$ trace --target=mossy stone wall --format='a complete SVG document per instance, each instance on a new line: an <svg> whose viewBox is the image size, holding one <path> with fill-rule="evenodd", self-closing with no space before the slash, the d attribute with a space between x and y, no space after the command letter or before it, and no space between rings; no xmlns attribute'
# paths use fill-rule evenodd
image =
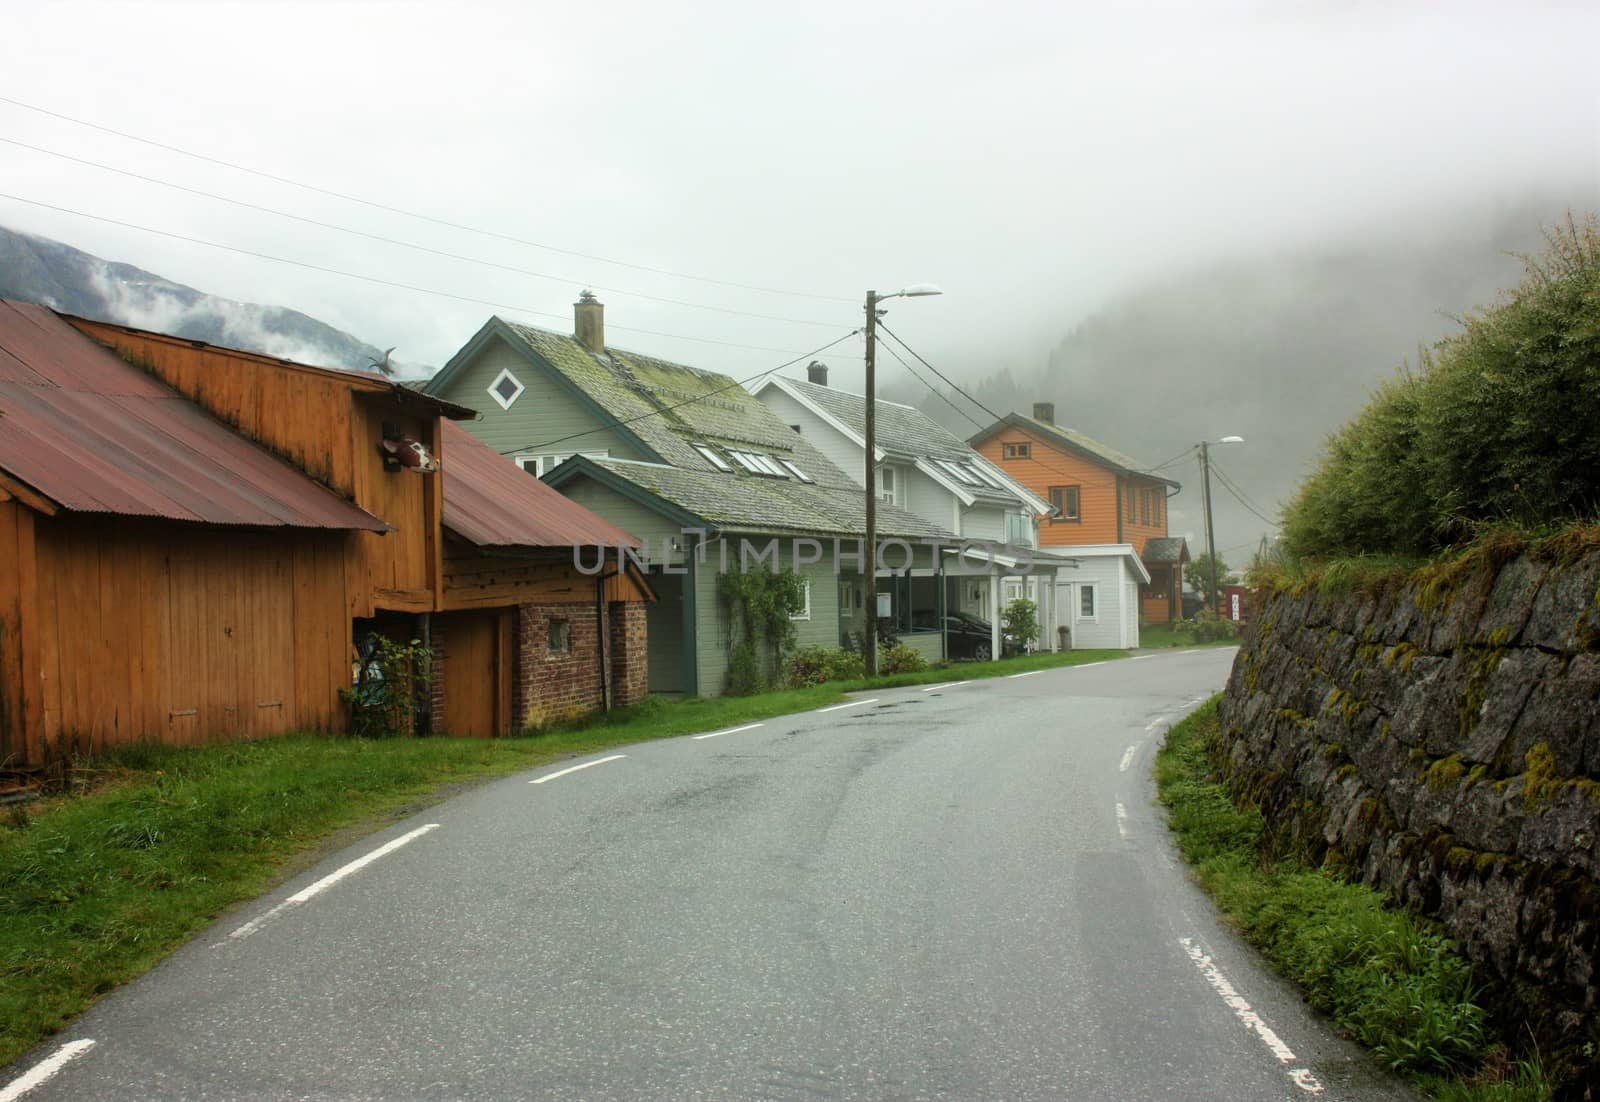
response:
<svg viewBox="0 0 1600 1102"><path fill-rule="evenodd" d="M1381 888L1401 903L1439 920L1476 962L1505 1013L1525 1018L1543 1047L1582 1063L1600 1048L1600 625L1600 551L1561 558L1525 554L1504 563L1482 558L1466 569L1360 592L1324 593L1307 586L1264 595L1236 660L1221 709L1222 734L1216 757L1235 795L1262 807L1277 844Z"/></svg>

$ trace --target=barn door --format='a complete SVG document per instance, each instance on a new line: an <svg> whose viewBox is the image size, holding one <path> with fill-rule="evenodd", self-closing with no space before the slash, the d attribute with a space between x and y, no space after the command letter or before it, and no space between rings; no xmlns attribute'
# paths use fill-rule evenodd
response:
<svg viewBox="0 0 1600 1102"><path fill-rule="evenodd" d="M435 678L441 678L444 703L444 732L450 735L489 738L513 729L511 690L514 651L510 610L446 613L436 618L443 638L443 660L435 671Z"/></svg>

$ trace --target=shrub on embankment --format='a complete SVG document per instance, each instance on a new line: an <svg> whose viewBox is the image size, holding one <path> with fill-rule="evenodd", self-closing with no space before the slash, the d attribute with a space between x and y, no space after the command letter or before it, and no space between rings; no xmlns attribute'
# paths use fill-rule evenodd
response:
<svg viewBox="0 0 1600 1102"><path fill-rule="evenodd" d="M1547 232L1548 251L1527 261L1527 277L1499 303L1464 318L1462 331L1422 354L1420 363L1381 388L1356 419L1331 438L1324 458L1285 511L1283 533L1290 553L1301 558L1395 554L1427 555L1465 538L1484 524L1540 528L1600 516L1600 225L1592 215Z"/></svg>

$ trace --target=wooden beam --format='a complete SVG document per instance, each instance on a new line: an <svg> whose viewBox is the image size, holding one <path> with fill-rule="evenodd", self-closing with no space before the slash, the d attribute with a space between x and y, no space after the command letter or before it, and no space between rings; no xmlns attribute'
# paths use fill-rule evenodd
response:
<svg viewBox="0 0 1600 1102"><path fill-rule="evenodd" d="M0 471L0 490L38 512L48 516L55 516L59 509L54 502L32 490L23 483Z"/></svg>

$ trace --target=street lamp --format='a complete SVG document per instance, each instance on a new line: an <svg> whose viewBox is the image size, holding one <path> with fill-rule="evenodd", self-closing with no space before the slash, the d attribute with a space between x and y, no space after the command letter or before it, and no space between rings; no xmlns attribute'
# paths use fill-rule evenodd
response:
<svg viewBox="0 0 1600 1102"><path fill-rule="evenodd" d="M878 668L877 639L875 425L875 345L879 303L898 297L925 297L943 294L937 286L924 283L910 285L897 292L881 295L872 289L867 292L865 304L865 532L864 536L865 576L864 668L867 677L875 676Z"/></svg>
<svg viewBox="0 0 1600 1102"><path fill-rule="evenodd" d="M1213 444L1223 444L1244 443L1243 437L1229 434L1215 441L1204 441L1199 445L1203 475L1203 501L1206 525L1210 605L1212 612L1220 618L1217 588L1217 562L1215 550L1211 500L1209 454L1209 447Z"/></svg>

